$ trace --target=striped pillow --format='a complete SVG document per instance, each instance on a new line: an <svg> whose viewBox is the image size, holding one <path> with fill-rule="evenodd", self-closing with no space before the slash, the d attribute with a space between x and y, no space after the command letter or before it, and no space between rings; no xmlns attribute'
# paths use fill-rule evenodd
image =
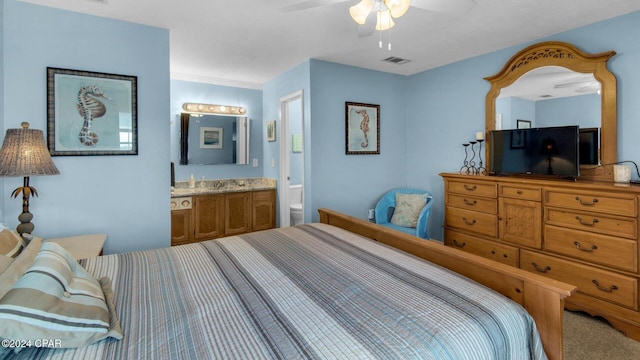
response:
<svg viewBox="0 0 640 360"><path fill-rule="evenodd" d="M122 339L122 332L114 312L110 280L104 277L99 282L86 272L64 248L55 243L45 242L42 246L32 265L14 286L0 301L0 338L25 340L48 339L60 339L62 347L72 348L85 346L108 337Z"/></svg>

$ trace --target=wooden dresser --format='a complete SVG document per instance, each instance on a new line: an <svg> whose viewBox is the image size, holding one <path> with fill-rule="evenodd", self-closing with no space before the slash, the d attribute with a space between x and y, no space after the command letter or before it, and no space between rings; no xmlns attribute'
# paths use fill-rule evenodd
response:
<svg viewBox="0 0 640 360"><path fill-rule="evenodd" d="M441 174L444 180L445 212L445 244L459 249L577 286L579 291L566 300L565 307L570 310L580 310L605 318L616 328L631 338L640 341L640 314L638 290L639 273L638 226L640 186L615 184L610 182L549 180L518 177L475 176L454 174Z"/></svg>

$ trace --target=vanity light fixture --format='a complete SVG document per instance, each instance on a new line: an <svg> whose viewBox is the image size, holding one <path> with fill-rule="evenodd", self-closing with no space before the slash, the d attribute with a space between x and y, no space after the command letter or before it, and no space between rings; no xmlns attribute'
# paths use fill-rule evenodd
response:
<svg viewBox="0 0 640 360"><path fill-rule="evenodd" d="M242 107L235 106L221 105L208 104L196 103L184 103L182 107L186 112L193 113L210 114L233 115L242 115L246 114L246 109Z"/></svg>

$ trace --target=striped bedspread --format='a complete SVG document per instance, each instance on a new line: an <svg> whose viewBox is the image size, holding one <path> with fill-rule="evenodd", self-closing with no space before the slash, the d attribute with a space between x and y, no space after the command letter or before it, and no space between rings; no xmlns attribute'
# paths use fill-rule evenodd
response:
<svg viewBox="0 0 640 360"><path fill-rule="evenodd" d="M113 281L116 309L124 334L122 341L109 339L81 349L28 349L18 354L21 358L136 359L499 359L546 359L535 325L523 307L461 276L386 246L325 224L310 224L284 229L276 229L176 247L93 258L80 262L95 276L109 276Z"/></svg>

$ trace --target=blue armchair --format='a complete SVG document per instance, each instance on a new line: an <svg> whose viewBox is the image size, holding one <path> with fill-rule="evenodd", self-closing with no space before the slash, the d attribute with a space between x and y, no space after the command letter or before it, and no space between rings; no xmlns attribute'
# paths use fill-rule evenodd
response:
<svg viewBox="0 0 640 360"><path fill-rule="evenodd" d="M432 205L432 197L430 193L423 190L407 188L399 188L386 192L378 202L374 210L375 214L375 223L397 230L425 239L429 239L427 228L427 223L430 213L430 209ZM423 209L420 211L416 227L414 228L401 226L390 223L396 204L396 193L411 194L427 194L427 202Z"/></svg>

